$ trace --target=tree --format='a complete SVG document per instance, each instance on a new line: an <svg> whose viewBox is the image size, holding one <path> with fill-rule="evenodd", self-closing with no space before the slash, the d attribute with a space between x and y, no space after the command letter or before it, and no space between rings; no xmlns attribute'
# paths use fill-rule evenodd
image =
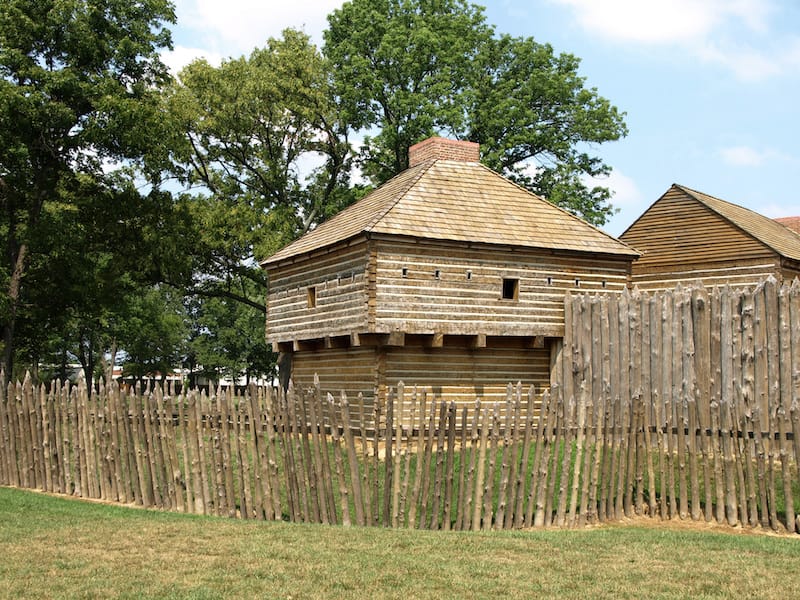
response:
<svg viewBox="0 0 800 600"><path fill-rule="evenodd" d="M126 310L120 312L121 317L112 329L116 335L116 341L123 350L123 368L125 376L132 376L139 380L146 376L152 376L158 373L166 375L179 365L185 354L188 332L188 320L180 295L176 290L163 286L154 286L146 290L126 297Z"/></svg>
<svg viewBox="0 0 800 600"><path fill-rule="evenodd" d="M230 377L234 381L244 374L247 384L253 378L265 376L270 377L275 375L275 355L267 345L264 334L264 315L246 305L223 298L203 298L197 297L191 303L192 330L187 363L190 373L204 376L210 380L216 381L222 376Z"/></svg>
<svg viewBox="0 0 800 600"><path fill-rule="evenodd" d="M185 292L193 325L188 354L189 370L202 367L202 373L210 378L270 375L274 370L274 356L264 341L266 277L258 262L353 201L355 192L349 188L350 156L346 124L341 120L330 89L328 65L304 33L287 29L280 39L270 39L265 47L256 49L248 56L225 61L217 68L200 59L187 66L165 96L164 105L173 131L181 136L171 144L172 171L188 189L178 201L172 216L180 214L171 237L181 247L168 250L159 264L163 279Z"/></svg>
<svg viewBox="0 0 800 600"><path fill-rule="evenodd" d="M436 132L444 130L453 135L465 127L468 88L464 84L473 78L471 63L478 57L481 48L491 40L492 29L486 24L482 9L461 0L355 0L332 12L328 17L329 27L324 33L324 55L330 60L335 92L341 100L348 122L356 129L377 129L378 133L365 139L361 159L362 169L377 185L408 167L408 147Z"/></svg>
<svg viewBox="0 0 800 600"><path fill-rule="evenodd" d="M27 277L30 264L44 264L45 251L69 234L58 227L65 214L79 215L87 227L93 226L92 213L84 211L75 199L83 197L87 187L99 193L93 199L104 198L113 204L126 202L130 188L120 190L113 172L121 161L139 159L162 138L157 89L170 78L157 53L170 45L170 34L163 24L174 21L173 7L168 0L7 0L0 5L0 199L3 205L0 226L4 251L0 271L7 294L2 307L3 350L5 370L11 374L17 322L28 291Z"/></svg>
<svg viewBox="0 0 800 600"><path fill-rule="evenodd" d="M111 349L118 346L118 328L130 308L129 298L146 294L154 281L152 240L160 240L163 236L152 231L162 229L158 215L171 207L169 198L158 193L140 194L134 181L116 174L113 186L92 177L80 175L75 192L62 195L58 204L49 205L37 231L36 251L27 263L23 301L17 315L16 358L36 370L41 362L62 365L61 376L65 376L67 362L80 361L87 380L99 374L96 369Z"/></svg>
<svg viewBox="0 0 800 600"><path fill-rule="evenodd" d="M305 34L287 29L281 39L269 39L267 47L254 50L248 58L230 59L216 68L199 59L186 67L167 98L167 110L183 137L174 155L178 177L196 192L181 201L190 221L191 243L186 246L188 260L180 276L190 275L190 281L173 278L173 282L186 288L189 294L236 300L263 312L266 280L255 260L267 256L352 201L352 194L348 188L349 156L345 129L337 115L329 86L327 65Z"/></svg>
<svg viewBox="0 0 800 600"><path fill-rule="evenodd" d="M608 190L599 186L588 187L587 178L608 175L610 167L588 152L589 145L615 140L627 134L622 114L578 75L579 60L570 54L556 55L551 46L528 39L496 34L487 23L481 8L461 0L352 0L330 14L323 53L330 60L335 90L353 127L378 132L365 138L360 157L363 171L377 185L408 167L408 146L438 132L481 144L482 161L527 188L595 224L603 224L612 213Z"/></svg>

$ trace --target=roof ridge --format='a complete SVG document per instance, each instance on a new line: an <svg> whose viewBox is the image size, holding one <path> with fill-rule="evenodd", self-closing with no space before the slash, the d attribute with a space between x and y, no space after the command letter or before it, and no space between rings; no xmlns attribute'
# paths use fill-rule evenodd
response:
<svg viewBox="0 0 800 600"><path fill-rule="evenodd" d="M747 211L758 217L767 219L769 218L753 210L695 189L680 184L674 183L675 187L687 194L717 214L750 237L763 244L775 250L772 246L751 231L729 215L719 211L717 207L711 206L703 197L716 201L733 208Z"/></svg>
<svg viewBox="0 0 800 600"><path fill-rule="evenodd" d="M756 211L732 202L692 188L679 184L675 183L674 186L690 194L698 200L706 204L702 199L696 195L703 196L711 199L739 209L742 209L766 218L769 218Z"/></svg>
<svg viewBox="0 0 800 600"><path fill-rule="evenodd" d="M625 246L638 254L641 254L633 247L596 226L541 196L522 186L510 179L491 169L482 163L478 163L480 167L486 170L496 177L516 187L529 195L542 201L553 207L568 216L592 228L601 234L613 241L621 244Z"/></svg>
<svg viewBox="0 0 800 600"><path fill-rule="evenodd" d="M372 219L363 227L362 232L369 232L404 198L409 191L430 168L438 159L429 159L418 164L410 168L415 168L420 170L415 177L411 178L407 184L401 189L392 202L388 203L388 206L378 212L374 218Z"/></svg>

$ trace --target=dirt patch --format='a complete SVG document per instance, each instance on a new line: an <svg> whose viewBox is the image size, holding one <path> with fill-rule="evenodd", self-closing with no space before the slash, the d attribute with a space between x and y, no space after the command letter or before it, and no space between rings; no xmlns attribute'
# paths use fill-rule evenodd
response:
<svg viewBox="0 0 800 600"><path fill-rule="evenodd" d="M660 529L675 531L703 531L736 535L760 535L792 539L800 542L800 535L790 533L785 530L777 531L761 527L738 526L732 526L714 521L707 522L703 520L697 521L690 519L682 519L678 518L666 520L641 516L626 518L620 521L611 522L590 526L591 527L622 527L634 525L638 527Z"/></svg>

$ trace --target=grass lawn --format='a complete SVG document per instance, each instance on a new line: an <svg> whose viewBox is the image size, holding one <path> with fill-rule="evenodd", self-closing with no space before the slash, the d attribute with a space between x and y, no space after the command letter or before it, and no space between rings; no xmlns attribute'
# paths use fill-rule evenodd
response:
<svg viewBox="0 0 800 600"><path fill-rule="evenodd" d="M331 527L255 522L174 514L98 504L0 487L0 597L61 598L153 597L168 598L492 598L496 597L629 598L800 598L800 537L757 535L694 524L661 524L655 521L571 531L553 530L526 532L467 533Z"/></svg>

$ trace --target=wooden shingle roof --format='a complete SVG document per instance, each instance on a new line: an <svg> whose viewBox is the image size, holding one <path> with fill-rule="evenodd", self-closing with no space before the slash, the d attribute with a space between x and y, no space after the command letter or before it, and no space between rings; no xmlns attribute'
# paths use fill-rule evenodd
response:
<svg viewBox="0 0 800 600"><path fill-rule="evenodd" d="M754 211L674 183L673 187L682 191L715 212L738 228L785 258L796 260L800 260L800 235L778 222Z"/></svg>
<svg viewBox="0 0 800 600"><path fill-rule="evenodd" d="M629 246L508 180L477 162L431 159L407 169L359 201L262 262L265 266L365 234L375 233L408 236L427 239L492 244L614 255L631 259L640 255Z"/></svg>

